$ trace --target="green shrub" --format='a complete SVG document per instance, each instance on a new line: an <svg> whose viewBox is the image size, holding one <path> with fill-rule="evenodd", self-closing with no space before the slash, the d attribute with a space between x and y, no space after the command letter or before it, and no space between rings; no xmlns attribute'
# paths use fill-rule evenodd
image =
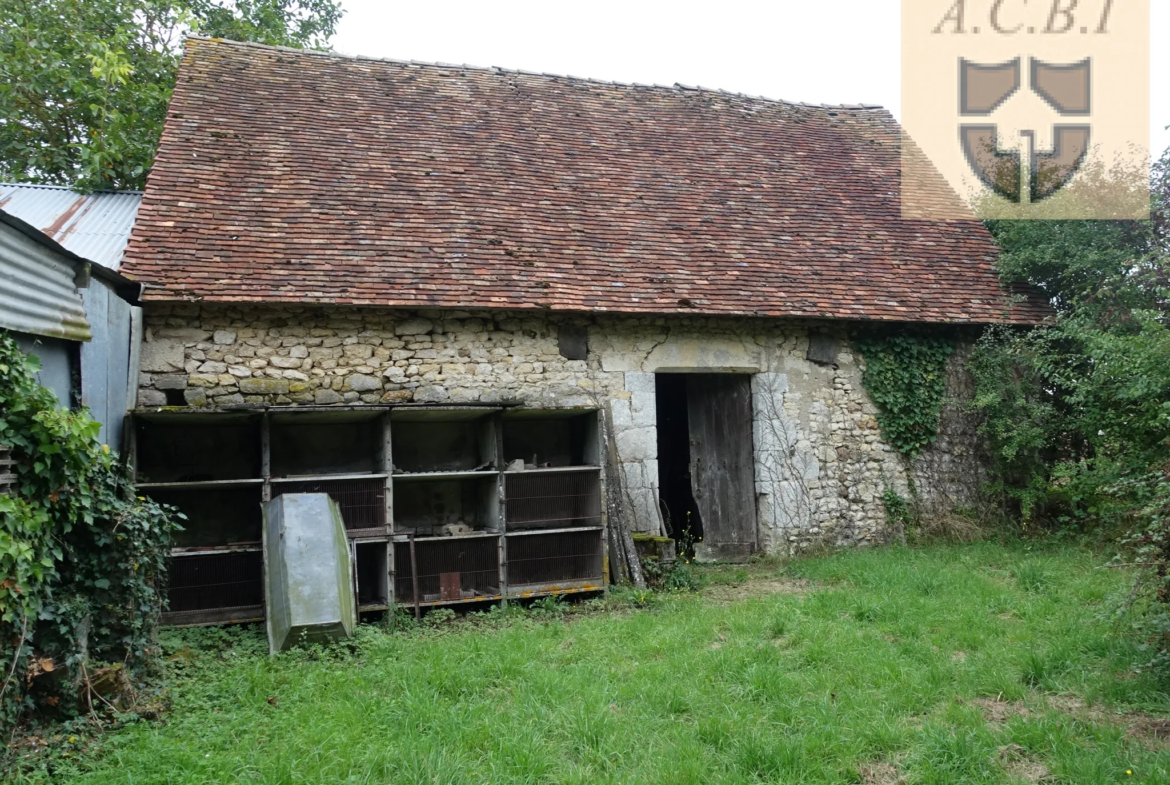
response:
<svg viewBox="0 0 1170 785"><path fill-rule="evenodd" d="M988 226L1003 249L997 265L1004 282L1024 281L1039 289L1054 307L1054 317L1027 333L1010 327L987 330L969 363L975 383L974 409L983 417L981 429L991 453L992 491L1024 526L1078 532L1093 530L1119 539L1126 553L1124 560L1142 569L1130 608L1141 612L1137 630L1159 654L1153 662L1170 674L1170 361L1170 263L1170 150L1153 169L1150 221L989 221ZM1025 590L1038 591L1043 583L1036 567L1027 565L1017 579Z"/></svg>
<svg viewBox="0 0 1170 785"><path fill-rule="evenodd" d="M90 697L83 674L93 671L87 660L125 663L131 670L148 662L155 651L155 630L165 595L163 589L172 532L178 527L174 512L137 495L116 455L96 439L100 427L85 410L74 412L59 409L52 393L37 383L38 359L23 354L8 335L0 332L0 443L10 445L17 482L12 496L0 496L0 574L6 576L0 584L0 657L7 677L0 688L0 726L13 722L22 711L53 706L65 714L78 710L78 685L83 703ZM50 671L53 678L37 678Z"/></svg>

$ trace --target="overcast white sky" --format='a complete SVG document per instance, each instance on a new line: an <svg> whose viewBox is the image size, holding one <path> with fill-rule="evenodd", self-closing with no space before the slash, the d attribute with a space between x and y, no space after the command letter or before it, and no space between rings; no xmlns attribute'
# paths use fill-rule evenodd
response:
<svg viewBox="0 0 1170 785"><path fill-rule="evenodd" d="M659 0L542 0L445 0L441 2L401 2L397 0L342 0L346 12L333 47L346 54L501 67L626 82L697 85L793 101L881 104L898 114L900 87L900 0L776 0L772 2ZM1152 125L1152 148L1158 152L1170 146L1170 7L1169 0L1152 0Z"/></svg>

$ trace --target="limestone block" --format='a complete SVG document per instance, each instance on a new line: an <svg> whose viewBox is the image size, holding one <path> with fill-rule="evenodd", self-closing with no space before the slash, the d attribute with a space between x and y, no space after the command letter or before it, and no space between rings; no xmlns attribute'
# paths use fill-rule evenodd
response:
<svg viewBox="0 0 1170 785"><path fill-rule="evenodd" d="M449 390L452 402L463 403L471 403L479 400L479 392L475 390L459 387L461 388L454 388Z"/></svg>
<svg viewBox="0 0 1170 785"><path fill-rule="evenodd" d="M235 343L237 336L236 332L230 330L222 329L215 331L212 337L214 343L222 345L229 345Z"/></svg>
<svg viewBox="0 0 1170 785"><path fill-rule="evenodd" d="M382 385L380 381L375 377L357 373L353 373L346 377L345 388L349 390L360 392L367 392L381 389Z"/></svg>
<svg viewBox="0 0 1170 785"><path fill-rule="evenodd" d="M625 391L654 394L656 390L656 378L654 373L635 371L625 372L623 379Z"/></svg>
<svg viewBox="0 0 1170 785"><path fill-rule="evenodd" d="M641 367L642 370L657 372L680 371L734 372L758 372L765 369L761 347L749 344L742 340L730 337L706 336L698 337L670 339L653 349Z"/></svg>
<svg viewBox="0 0 1170 785"><path fill-rule="evenodd" d="M367 344L355 344L346 345L343 350L344 356L363 360L371 358L374 350L373 347Z"/></svg>
<svg viewBox="0 0 1170 785"><path fill-rule="evenodd" d="M140 370L146 372L174 373L183 371L185 362L183 344L172 340L156 340L145 342L141 345L140 364Z"/></svg>
<svg viewBox="0 0 1170 785"><path fill-rule="evenodd" d="M414 394L414 401L422 403L434 403L446 401L450 399L450 395L448 391L445 387L437 385L425 385L418 388Z"/></svg>
<svg viewBox="0 0 1170 785"><path fill-rule="evenodd" d="M287 380L266 378L251 378L241 380L239 384L240 392L247 395L261 395L284 394L289 393L289 383Z"/></svg>
<svg viewBox="0 0 1170 785"><path fill-rule="evenodd" d="M217 405L222 406L233 406L242 405L246 402L244 396L238 393L234 393L222 397L216 401Z"/></svg>
<svg viewBox="0 0 1170 785"><path fill-rule="evenodd" d="M615 426L615 436L619 455L622 461L639 461L657 458L657 432L655 428L631 428L618 430Z"/></svg>
<svg viewBox="0 0 1170 785"><path fill-rule="evenodd" d="M176 390L186 389L188 385L188 376L184 374L162 374L154 377L154 385L156 389L163 390L171 389Z"/></svg>
<svg viewBox="0 0 1170 785"><path fill-rule="evenodd" d="M139 390L137 404L140 407L167 406L167 401L165 394L161 392L153 390Z"/></svg>
<svg viewBox="0 0 1170 785"><path fill-rule="evenodd" d="M273 356L267 361L274 367L285 369L299 369L303 363L303 359L277 356Z"/></svg>
<svg viewBox="0 0 1170 785"><path fill-rule="evenodd" d="M245 378L250 377L252 374L251 370L246 367L238 365L233 365L228 367L228 372L232 377Z"/></svg>
<svg viewBox="0 0 1170 785"><path fill-rule="evenodd" d="M784 373L766 372L753 375L751 382L753 399L764 398L770 398L776 407L782 408L785 394L789 389L789 382L788 375Z"/></svg>
<svg viewBox="0 0 1170 785"><path fill-rule="evenodd" d="M620 432L634 428L632 409L629 400L616 399L609 402L609 407L611 414L613 425L616 432Z"/></svg>
<svg viewBox="0 0 1170 785"><path fill-rule="evenodd" d="M633 392L631 395L630 404L632 423L633 427L657 427L656 396L654 392Z"/></svg>
<svg viewBox="0 0 1170 785"><path fill-rule="evenodd" d="M622 482L626 490L638 490L649 487L645 480L644 467L642 461L625 461L619 464L622 477Z"/></svg>
<svg viewBox="0 0 1170 785"><path fill-rule="evenodd" d="M329 389L321 389L316 391L314 399L317 404L333 404L342 402L343 398L339 393Z"/></svg>
<svg viewBox="0 0 1170 785"><path fill-rule="evenodd" d="M192 327L162 327L154 331L154 335L159 338L165 338L188 342L196 342L203 341L210 337L210 333L200 329Z"/></svg>
<svg viewBox="0 0 1170 785"><path fill-rule="evenodd" d="M189 406L199 407L207 405L208 399L205 390L198 388L191 388L184 391L184 398Z"/></svg>
<svg viewBox="0 0 1170 785"><path fill-rule="evenodd" d="M632 353L609 351L602 350L599 354L602 370L608 373L615 373L637 371L641 370L641 357Z"/></svg>
<svg viewBox="0 0 1170 785"><path fill-rule="evenodd" d="M381 398L381 403L402 403L410 401L415 393L409 390L392 390L383 394Z"/></svg>

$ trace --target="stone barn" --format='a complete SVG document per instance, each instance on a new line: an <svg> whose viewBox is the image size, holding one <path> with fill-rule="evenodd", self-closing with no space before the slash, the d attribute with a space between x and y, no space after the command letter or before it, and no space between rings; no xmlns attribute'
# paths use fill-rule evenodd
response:
<svg viewBox="0 0 1170 785"><path fill-rule="evenodd" d="M259 504L285 492L316 490L338 499L350 535L361 611L403 602L423 606L597 590L606 582L607 526L698 536L701 559L742 559L757 551L788 553L819 543L861 546L895 536L881 499L887 487L962 504L977 491L982 475L971 425L949 405L934 445L913 462L891 449L879 428L851 337L899 325L940 331L959 344L948 373L948 392L964 394L963 349L988 323L1032 324L1045 315L1044 303L1001 289L994 271L996 247L981 223L902 220L899 199L899 128L888 112L872 106L808 106L698 88L627 85L506 70L388 61L194 38L189 41L170 112L122 271L144 284L145 328L132 457L142 491L181 507L191 519L175 551L170 619L188 624L262 615Z"/></svg>

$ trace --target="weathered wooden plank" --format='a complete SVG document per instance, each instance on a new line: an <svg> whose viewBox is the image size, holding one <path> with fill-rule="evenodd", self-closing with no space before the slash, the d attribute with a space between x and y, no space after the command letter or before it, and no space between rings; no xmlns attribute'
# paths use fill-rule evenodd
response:
<svg viewBox="0 0 1170 785"><path fill-rule="evenodd" d="M690 465L693 494L700 513L703 529L703 542L696 547L696 558L705 561L743 561L755 551L757 543L757 527L755 505L750 376L745 374L695 374L687 379L688 420L690 435Z"/></svg>

